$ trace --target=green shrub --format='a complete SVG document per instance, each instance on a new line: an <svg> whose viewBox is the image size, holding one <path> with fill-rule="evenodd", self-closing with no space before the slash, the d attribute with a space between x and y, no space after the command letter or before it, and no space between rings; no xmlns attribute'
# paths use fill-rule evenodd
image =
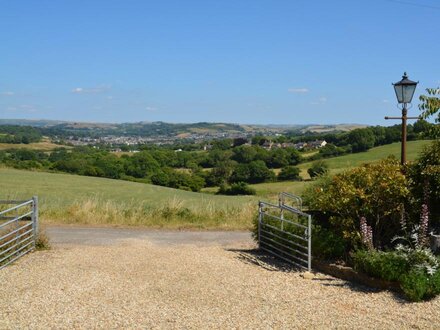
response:
<svg viewBox="0 0 440 330"><path fill-rule="evenodd" d="M415 203L418 207L411 208L415 212L410 212L413 217L417 217L418 210L421 204L426 203L426 198L429 205L430 219L430 223L431 227L440 230L440 141L436 140L425 148L416 162L410 165L407 172L409 179L410 190L415 201ZM428 190L428 196L424 195Z"/></svg>
<svg viewBox="0 0 440 330"><path fill-rule="evenodd" d="M407 274L403 274L401 281L401 287L405 294L408 299L412 301L420 301L424 298L428 288L428 280L426 275L424 272L417 270L413 270Z"/></svg>
<svg viewBox="0 0 440 330"><path fill-rule="evenodd" d="M317 177L322 176L328 173L329 169L329 167L327 163L323 161L317 160L319 161L314 162L311 167L307 170L308 173L312 179Z"/></svg>
<svg viewBox="0 0 440 330"><path fill-rule="evenodd" d="M286 166L284 167L283 167L278 175L278 180L300 180L300 169L294 166Z"/></svg>
<svg viewBox="0 0 440 330"><path fill-rule="evenodd" d="M309 188L303 195L306 203L311 210L317 210L331 214L328 221L335 233L348 240L350 251L362 245L360 231L360 218L365 217L368 223L372 228L375 247L390 247L391 240L400 230L400 225L402 204L407 203L409 194L406 177L401 173L399 162L395 159L390 158L380 162L368 164L342 172L332 177L321 180L315 185Z"/></svg>
<svg viewBox="0 0 440 330"><path fill-rule="evenodd" d="M330 229L324 228L320 226L314 226L312 230L312 253L314 258L323 259L331 259L346 260L347 242L339 235L338 235Z"/></svg>
<svg viewBox="0 0 440 330"><path fill-rule="evenodd" d="M230 185L232 186L221 185L219 190L216 194L229 195L256 195L256 190L248 185L247 183L243 182L237 182L239 183L234 183Z"/></svg>
<svg viewBox="0 0 440 330"><path fill-rule="evenodd" d="M407 298L412 301L418 301L430 299L440 294L440 272L436 266L439 262L428 250L407 248L406 250L399 249L395 251L384 252L384 251L371 250L367 251L363 250L356 251L352 256L355 269L359 271L374 277L390 281L398 281L402 290Z"/></svg>
<svg viewBox="0 0 440 330"><path fill-rule="evenodd" d="M387 252L372 250L373 251L357 250L352 256L355 269L368 275L390 281L398 281L403 273L408 272L410 266L409 263L404 256L394 252Z"/></svg>
<svg viewBox="0 0 440 330"><path fill-rule="evenodd" d="M408 299L412 301L418 301L431 299L440 294L440 272L438 271L432 275L428 275L425 270L417 269L412 269L409 273L402 276L400 281L401 287L405 294Z"/></svg>

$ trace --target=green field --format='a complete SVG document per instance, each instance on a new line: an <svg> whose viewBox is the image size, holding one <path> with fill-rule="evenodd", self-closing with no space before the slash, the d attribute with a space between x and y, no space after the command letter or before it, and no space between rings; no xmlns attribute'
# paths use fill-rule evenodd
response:
<svg viewBox="0 0 440 330"><path fill-rule="evenodd" d="M300 195L312 181L263 183L252 185L257 191L257 197L232 196L218 196L211 194L197 193L157 186L118 180L53 173L24 171L5 168L0 168L0 199L25 199L35 195L39 196L41 203L41 220L46 223L88 224L99 225L130 225L166 228L235 229L249 229L256 212L256 203L258 199L274 199L280 191L285 191ZM391 154L400 157L400 143L374 148L364 153L352 154L325 160L330 167L332 173L384 158ZM408 160L413 160L429 141L410 141L408 145ZM311 163L304 163L299 166L304 174ZM206 192L215 192L218 188L206 188Z"/></svg>
<svg viewBox="0 0 440 330"><path fill-rule="evenodd" d="M400 160L401 143L394 143L392 144L386 145L373 148L365 152L346 155L333 158L325 159L325 161L329 166L330 170L334 173L343 170L355 167L365 163L371 162L386 158L391 154ZM411 141L407 142L407 161L411 161L415 159L424 146L428 145L431 142L427 140L419 140L415 141ZM301 163L298 167L302 170L302 173L306 173L307 169L311 166L311 162Z"/></svg>
<svg viewBox="0 0 440 330"><path fill-rule="evenodd" d="M5 168L0 168L0 180L1 192L0 199L25 199L35 195L39 195L43 222L123 225L136 225L154 227L181 228L203 228L244 229L250 227L256 201L253 197L239 197L219 196L197 193L157 186L118 180L64 174L24 171Z"/></svg>
<svg viewBox="0 0 440 330"><path fill-rule="evenodd" d="M0 150L15 149L29 149L41 151L51 151L57 148L63 147L69 149L73 147L63 145L55 144L51 142L47 139L42 140L44 141L26 144L16 144L4 143L0 143Z"/></svg>
<svg viewBox="0 0 440 330"><path fill-rule="evenodd" d="M400 142L373 148L366 152L346 155L338 157L323 160L329 165L331 175L332 174L370 162L374 162L392 155L393 155L400 160ZM262 196L264 198L275 198L279 191L283 191L292 193L300 196L304 190L311 182L309 181L303 181L299 182L280 182L256 184L250 186L256 189L258 196ZM424 146L428 145L431 141L422 140L420 141L409 141L407 145L407 160L411 161L415 159ZM301 169L301 175L303 179L307 180L311 179L307 173L307 169L311 166L312 162L301 163L298 167Z"/></svg>

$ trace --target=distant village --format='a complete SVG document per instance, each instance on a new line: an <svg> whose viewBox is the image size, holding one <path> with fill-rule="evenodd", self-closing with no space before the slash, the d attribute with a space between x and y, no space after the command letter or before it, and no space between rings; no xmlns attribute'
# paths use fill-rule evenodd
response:
<svg viewBox="0 0 440 330"><path fill-rule="evenodd" d="M268 150L276 149L293 148L298 149L296 150L311 149L318 149L323 147L328 143L324 140L317 140L315 141L308 142L288 143L274 143L270 141L265 141L262 147Z"/></svg>
<svg viewBox="0 0 440 330"><path fill-rule="evenodd" d="M83 137L69 136L63 141L66 143L75 146L84 146L88 145L93 146L104 145L114 147L113 151L122 151L121 146L134 146L146 144L163 145L172 145L181 142L195 142L204 143L203 150L210 150L212 146L209 141L228 138L233 139L243 139L247 141L244 145L252 145L249 141L252 136L251 134L241 133L232 134L228 132L217 132L219 133L197 134L190 134L184 137L172 136L157 136L153 137L131 136L105 136L96 138L88 137ZM305 150L318 149L323 147L328 143L324 140L318 140L306 142L299 142L295 143L289 142L279 143L267 140L260 146L267 150L291 148L295 148L297 150ZM278 136L281 134L273 134Z"/></svg>
<svg viewBox="0 0 440 330"><path fill-rule="evenodd" d="M200 142L221 139L236 139L241 138L248 139L255 135L255 133L233 132L207 132L203 133L189 133L174 135L159 135L150 137L138 136L135 135L131 136L122 136L110 135L96 138L88 137L68 136L64 141L75 146L90 145L96 145L103 144L111 146L124 145L130 146L133 145L149 144L162 145L170 145L182 142ZM264 132L264 135L269 136L268 132Z"/></svg>
<svg viewBox="0 0 440 330"><path fill-rule="evenodd" d="M84 137L70 136L65 139L65 142L75 146L90 145L96 145L103 144L111 146L124 145L130 146L131 145L151 144L160 145L170 145L182 142L200 142L213 140L230 138L231 139L243 138L247 139L252 137L256 133L242 133L220 132L208 132L206 133L191 133L173 136L167 135L158 135L153 137L133 136L118 136L112 135L95 138L89 137Z"/></svg>

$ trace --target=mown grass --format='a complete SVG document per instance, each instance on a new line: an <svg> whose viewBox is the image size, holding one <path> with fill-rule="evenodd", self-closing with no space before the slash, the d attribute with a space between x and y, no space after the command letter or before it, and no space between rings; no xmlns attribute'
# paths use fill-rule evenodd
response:
<svg viewBox="0 0 440 330"><path fill-rule="evenodd" d="M250 229L256 206L256 198L250 197L241 197L219 196L190 192L157 186L118 180L52 173L24 171L5 168L0 168L0 199L25 199L35 195L39 195L41 219L43 223L88 224L129 226L133 225L160 228L167 228L232 229Z"/></svg>

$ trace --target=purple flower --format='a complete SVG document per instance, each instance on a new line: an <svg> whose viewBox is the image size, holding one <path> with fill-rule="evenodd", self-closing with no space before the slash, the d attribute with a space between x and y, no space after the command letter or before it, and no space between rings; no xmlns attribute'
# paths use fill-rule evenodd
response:
<svg viewBox="0 0 440 330"><path fill-rule="evenodd" d="M421 210L420 218L419 231L419 244L422 246L427 246L429 243L428 233L429 217L429 210L427 204L423 204Z"/></svg>
<svg viewBox="0 0 440 330"><path fill-rule="evenodd" d="M366 246L369 249L373 249L373 236L372 227L370 226L368 226L367 221L365 217L361 217L360 220L360 228L362 241Z"/></svg>

